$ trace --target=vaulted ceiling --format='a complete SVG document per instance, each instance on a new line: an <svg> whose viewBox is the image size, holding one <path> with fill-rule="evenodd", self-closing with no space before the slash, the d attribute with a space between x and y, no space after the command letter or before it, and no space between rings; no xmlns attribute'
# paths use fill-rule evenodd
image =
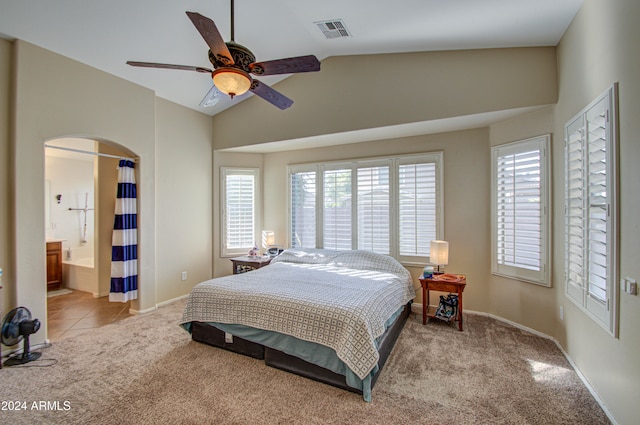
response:
<svg viewBox="0 0 640 425"><path fill-rule="evenodd" d="M331 56L505 47L542 46L556 45L581 5L583 0L386 0L375 2L364 0L329 0L317 1L285 0L236 0L235 5L235 41L250 48L260 61L312 54L321 60ZM154 90L158 96L210 115L214 115L253 95L249 93L231 100L223 96L215 106L204 108L199 106L200 101L213 85L207 74L185 71L129 67L125 63L129 60L178 64L211 68L207 55L207 46L184 11L197 12L214 20L222 36L228 41L231 33L230 0L110 0L106 1L46 0L0 0L0 37L12 39L18 38ZM322 33L318 22L341 20L345 25L349 36L329 39ZM260 78L264 82L272 86L285 76Z"/></svg>

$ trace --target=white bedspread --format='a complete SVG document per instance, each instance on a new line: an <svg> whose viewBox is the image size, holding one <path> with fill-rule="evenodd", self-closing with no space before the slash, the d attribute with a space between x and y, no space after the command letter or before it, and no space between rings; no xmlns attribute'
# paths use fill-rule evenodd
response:
<svg viewBox="0 0 640 425"><path fill-rule="evenodd" d="M393 258L365 251L287 250L266 267L251 272L214 279L199 284L193 288L184 311L181 324L194 321L239 324L282 333L327 346L335 350L338 356L361 380L376 366L379 357L374 340L384 333L387 320L400 308L416 296L408 270Z"/></svg>

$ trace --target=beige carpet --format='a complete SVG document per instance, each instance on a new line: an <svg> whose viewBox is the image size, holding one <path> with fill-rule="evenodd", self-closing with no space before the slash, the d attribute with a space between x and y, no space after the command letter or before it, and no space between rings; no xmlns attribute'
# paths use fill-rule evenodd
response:
<svg viewBox="0 0 640 425"><path fill-rule="evenodd" d="M190 336L177 325L184 302L176 302L150 314L133 317L112 325L64 340L43 351L42 359L28 365L43 366L58 361L51 367L3 368L0 372L0 402L19 402L26 410L0 410L0 424L367 424L609 424L603 412L553 343L486 317L475 315L466 315L465 332L459 332L450 325L436 322L423 326L418 317L411 317L373 391L373 402L365 403L360 396L265 366L263 362L191 341Z"/></svg>

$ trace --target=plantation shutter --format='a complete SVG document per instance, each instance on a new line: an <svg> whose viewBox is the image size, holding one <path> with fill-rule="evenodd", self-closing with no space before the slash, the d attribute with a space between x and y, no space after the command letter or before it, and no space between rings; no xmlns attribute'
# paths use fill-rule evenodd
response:
<svg viewBox="0 0 640 425"><path fill-rule="evenodd" d="M324 170L323 187L323 247L328 249L347 250L352 249L352 213L351 202L352 182L350 169Z"/></svg>
<svg viewBox="0 0 640 425"><path fill-rule="evenodd" d="M567 126L565 152L566 167L565 188L565 262L566 271L567 295L582 305L584 301L585 286L583 278L585 274L584 265L585 260L584 255L585 248L584 243L585 228L583 224L586 220L585 214L586 208L584 190L585 173L583 143L584 119L580 116Z"/></svg>
<svg viewBox="0 0 640 425"><path fill-rule="evenodd" d="M565 265L566 293L569 298L612 334L617 334L617 244L616 201L615 131L617 119L615 107L616 84L575 117L565 126L565 224L566 250Z"/></svg>
<svg viewBox="0 0 640 425"><path fill-rule="evenodd" d="M492 167L493 231L492 273L512 277L549 286L548 261L548 217L547 204L548 192L546 172L546 153L549 142L549 136L542 136L492 148L493 160Z"/></svg>
<svg viewBox="0 0 640 425"><path fill-rule="evenodd" d="M443 153L436 153L325 163L301 164L288 167L289 183L289 245L294 248L319 248L339 250L360 249L390 255L407 265L423 267L428 260L430 241L443 238L442 173Z"/></svg>
<svg viewBox="0 0 640 425"><path fill-rule="evenodd" d="M363 167L357 169L357 213L358 249L370 250L382 254L390 254L390 204L389 165L383 166Z"/></svg>
<svg viewBox="0 0 640 425"><path fill-rule="evenodd" d="M311 171L295 171L290 174L290 233L291 237L290 244L291 248L316 248L316 173L315 169Z"/></svg>
<svg viewBox="0 0 640 425"><path fill-rule="evenodd" d="M540 267L541 239L540 233L541 225L540 196L540 150L535 150L513 154L505 155L498 158L498 185L497 189L498 207L498 244L497 251L498 263L512 266L525 268L538 271Z"/></svg>
<svg viewBox="0 0 640 425"><path fill-rule="evenodd" d="M438 208L436 187L436 163L430 163L400 164L398 168L398 182L399 196L398 200L399 250L400 256L413 257L429 257L430 241L436 239L437 213Z"/></svg>
<svg viewBox="0 0 640 425"><path fill-rule="evenodd" d="M604 99L586 113L588 168L588 178L587 192L589 208L587 234L587 245L589 278L588 285L588 295L601 303L607 303L607 243L608 239L607 230L607 210L608 206L607 193L607 152L605 103Z"/></svg>
<svg viewBox="0 0 640 425"><path fill-rule="evenodd" d="M256 170L223 169L224 193L224 244L223 248L224 254L232 255L230 254L244 253L254 246L255 242L255 223L256 174Z"/></svg>

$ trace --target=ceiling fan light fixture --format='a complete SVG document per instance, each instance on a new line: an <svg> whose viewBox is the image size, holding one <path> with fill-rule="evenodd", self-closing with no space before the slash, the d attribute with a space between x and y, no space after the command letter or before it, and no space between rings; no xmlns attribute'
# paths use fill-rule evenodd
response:
<svg viewBox="0 0 640 425"><path fill-rule="evenodd" d="M237 95L241 95L247 92L251 86L252 80L249 74L242 70L237 68L227 67L216 69L212 74L213 82L216 87L222 92L228 95L232 98Z"/></svg>

